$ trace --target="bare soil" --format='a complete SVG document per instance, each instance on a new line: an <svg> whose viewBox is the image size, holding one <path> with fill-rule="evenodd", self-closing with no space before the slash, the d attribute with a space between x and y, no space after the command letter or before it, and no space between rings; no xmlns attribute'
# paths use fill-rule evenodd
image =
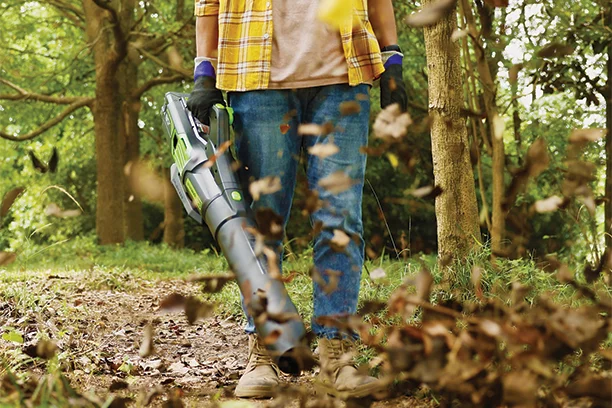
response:
<svg viewBox="0 0 612 408"><path fill-rule="evenodd" d="M352 405L327 397L315 397L313 384L316 379L316 372L307 372L298 377L283 376L285 386L279 389L279 397L268 400L250 401L233 399L233 390L247 362L247 340L240 323L232 318L214 317L189 325L182 312L171 313L159 311L160 300L171 293L194 294L199 290L195 284L177 280L148 281L134 280L128 283L129 290L84 289L91 276L64 277L51 275L46 282L23 282L44 299L31 310L19 311L10 299L0 297L0 317L4 324L19 328L24 334L24 345L0 340L0 353L34 344L41 331L57 344L62 369L73 387L83 394L93 394L103 401L112 394L132 399L131 406L180 406L179 400L187 407L213 406L219 401L225 406L282 407L303 405L313 407L323 406L336 407ZM373 402L372 407L427 407L435 404L430 399L403 396L389 400ZM152 355L143 358L139 354L145 327L149 322L153 327L154 350ZM33 373L44 374L44 363L28 367Z"/></svg>

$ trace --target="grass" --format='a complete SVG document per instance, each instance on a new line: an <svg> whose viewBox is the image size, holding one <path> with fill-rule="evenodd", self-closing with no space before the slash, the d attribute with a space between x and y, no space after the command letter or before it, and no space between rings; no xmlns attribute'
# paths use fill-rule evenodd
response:
<svg viewBox="0 0 612 408"><path fill-rule="evenodd" d="M16 262L0 270L0 306L7 303L17 311L43 310L48 302L57 298L56 287L61 294L77 290L106 290L130 292L159 281L181 279L200 274L225 274L229 266L221 255L209 250L197 253L191 250L174 250L165 246L131 242L121 245L100 247L90 238L85 237L51 247L31 248L27 254L18 257ZM540 269L533 259L499 260L492 265L487 247L483 248L449 270L438 269L436 256L422 255L399 261L386 257L366 262L361 282L360 304L366 301L387 302L395 289L403 284L411 288L410 280L424 267L430 269L435 283L431 298L435 302L452 299L462 302L478 302L472 280L473 267L483 268L480 283L485 295L496 297L509 304L512 283L518 283L531 287L526 300L531 303L536 296L545 294L551 299L569 306L579 306L585 302L570 285L559 283L553 274ZM312 314L312 281L309 274L312 263L312 250L294 254L284 264L284 274L294 274L294 279L285 286L307 324ZM43 382L38 384L39 401L45 406L60 406L71 392L58 367L58 357L46 367ZM30 368L37 363L18 349L0 351L0 373L15 381L25 378L25 367ZM238 286L231 282L218 293L200 295L217 303L220 315L242 318ZM370 280L369 273L382 268L387 276L379 280ZM381 313L382 324L397 324L397 318L390 318ZM610 294L610 289L601 281L595 284L595 289ZM70 305L60 312L67 316L66 324L78 323L70 318ZM359 362L364 363L371 357L366 349ZM10 333L11 327L4 327L0 335ZM50 290L42 290L50 281L53 285ZM0 397L0 406L7 401ZM612 335L606 343L612 343Z"/></svg>
<svg viewBox="0 0 612 408"><path fill-rule="evenodd" d="M85 237L51 247L33 248L27 252L33 254L18 257L16 262L0 270L0 292L4 298L12 298L20 308L30 308L46 299L23 285L13 285L20 282L45 281L51 276L69 277L79 275L86 288L91 290L102 289L129 291L137 286L138 282L174 279L183 279L195 274L222 274L228 271L228 265L224 257L210 249L197 253L188 249L174 250L166 246L132 242L114 246L95 246L93 239ZM483 248L460 263L455 264L445 275L438 267L436 256L424 255L400 261L386 257L366 262L361 284L360 302L371 300L387 301L395 289L424 266L430 269L437 285L432 295L433 301L455 296L459 301L477 301L472 281L472 271L475 266L482 268L481 286L484 293L508 301L510 288L514 281L532 288L526 300L532 301L537 294L546 294L556 301L573 306L579 305L583 301L576 297L576 292L570 285L558 283L554 275L538 268L533 259L499 260L494 264L490 264L488 248ZM292 299L307 321L312 314L312 282L309 273L312 263L312 251L308 250L300 254L295 254L284 263L284 274L294 274L294 279L286 285ZM221 292L204 296L218 303L220 313L241 316L238 285L232 283L225 286ZM382 267L387 277L377 282L370 279L368 273ZM600 290L611 291L602 284ZM68 281L62 284L74 284Z"/></svg>

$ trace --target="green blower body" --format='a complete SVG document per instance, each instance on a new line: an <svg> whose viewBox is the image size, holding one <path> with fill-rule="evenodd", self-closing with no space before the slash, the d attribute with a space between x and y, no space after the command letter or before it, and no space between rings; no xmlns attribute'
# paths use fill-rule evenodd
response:
<svg viewBox="0 0 612 408"><path fill-rule="evenodd" d="M219 104L211 109L210 126L203 125L191 114L186 104L187 94L169 92L165 96L165 102L161 114L174 161L171 167L171 180L188 215L201 224L207 225L227 260L235 276L249 311L253 311L257 333L265 342L271 356L284 373L296 374L312 365L312 358L305 340L305 327L282 282L269 276L265 262L254 250L254 238L245 227L255 227L250 208L241 189L241 185L234 171L234 160L227 146L230 139L230 127L234 111Z"/></svg>

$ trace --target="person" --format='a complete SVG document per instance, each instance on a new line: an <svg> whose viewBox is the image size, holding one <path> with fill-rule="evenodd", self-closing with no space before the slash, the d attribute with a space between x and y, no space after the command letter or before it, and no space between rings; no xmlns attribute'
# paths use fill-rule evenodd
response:
<svg viewBox="0 0 612 408"><path fill-rule="evenodd" d="M312 331L318 338L322 382L350 397L362 397L377 391L381 384L377 379L359 373L345 354L354 352L354 339L342 334L338 329L320 324L320 316L344 316L356 313L364 255L362 216L362 199L366 162L362 147L367 146L370 108L370 89L374 80L380 78L381 107L396 103L405 111L407 99L402 73L402 54L398 44L392 0L354 0L351 10L330 25L319 18L319 1L303 0L195 0L196 32L195 85L188 99L188 107L200 121L207 124L210 107L217 103L225 104L222 91L226 91L229 104L234 110L235 147L239 162L243 165L241 179L251 181L273 176L280 177L280 190L251 201L253 210L268 208L280 216L286 226L293 198L300 155L304 156L309 189L317 192L323 205L311 214L311 223L321 226L313 240L314 267L325 282L314 281ZM249 362L234 391L237 397L263 398L273 396L279 384L279 370L267 354L250 317L245 331L249 334ZM335 174L348 175L351 180L344 188L328 189L320 181ZM330 245L337 229L352 238L342 252ZM314 154L313 146L329 145L336 154L326 155ZM303 124L320 125L318 134L303 134ZM338 280L336 290L328 290L327 283L333 275ZM281 260L282 244L280 240L274 243Z"/></svg>

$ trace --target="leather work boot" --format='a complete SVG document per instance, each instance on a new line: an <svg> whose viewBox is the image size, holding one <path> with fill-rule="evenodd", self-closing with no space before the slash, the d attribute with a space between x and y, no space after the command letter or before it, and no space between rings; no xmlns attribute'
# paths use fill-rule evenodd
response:
<svg viewBox="0 0 612 408"><path fill-rule="evenodd" d="M268 398L273 396L277 392L277 388L279 384L279 368L271 359L265 347L261 342L256 334L251 334L249 337L249 357L247 366L245 372L239 380L235 390L235 396L241 398Z"/></svg>
<svg viewBox="0 0 612 408"><path fill-rule="evenodd" d="M384 387L383 383L378 379L360 373L352 362L355 350L355 346L353 341L346 339L335 339L319 338L320 379L324 386L331 388L336 396L343 399L356 398L361 398L375 394L381 391Z"/></svg>

